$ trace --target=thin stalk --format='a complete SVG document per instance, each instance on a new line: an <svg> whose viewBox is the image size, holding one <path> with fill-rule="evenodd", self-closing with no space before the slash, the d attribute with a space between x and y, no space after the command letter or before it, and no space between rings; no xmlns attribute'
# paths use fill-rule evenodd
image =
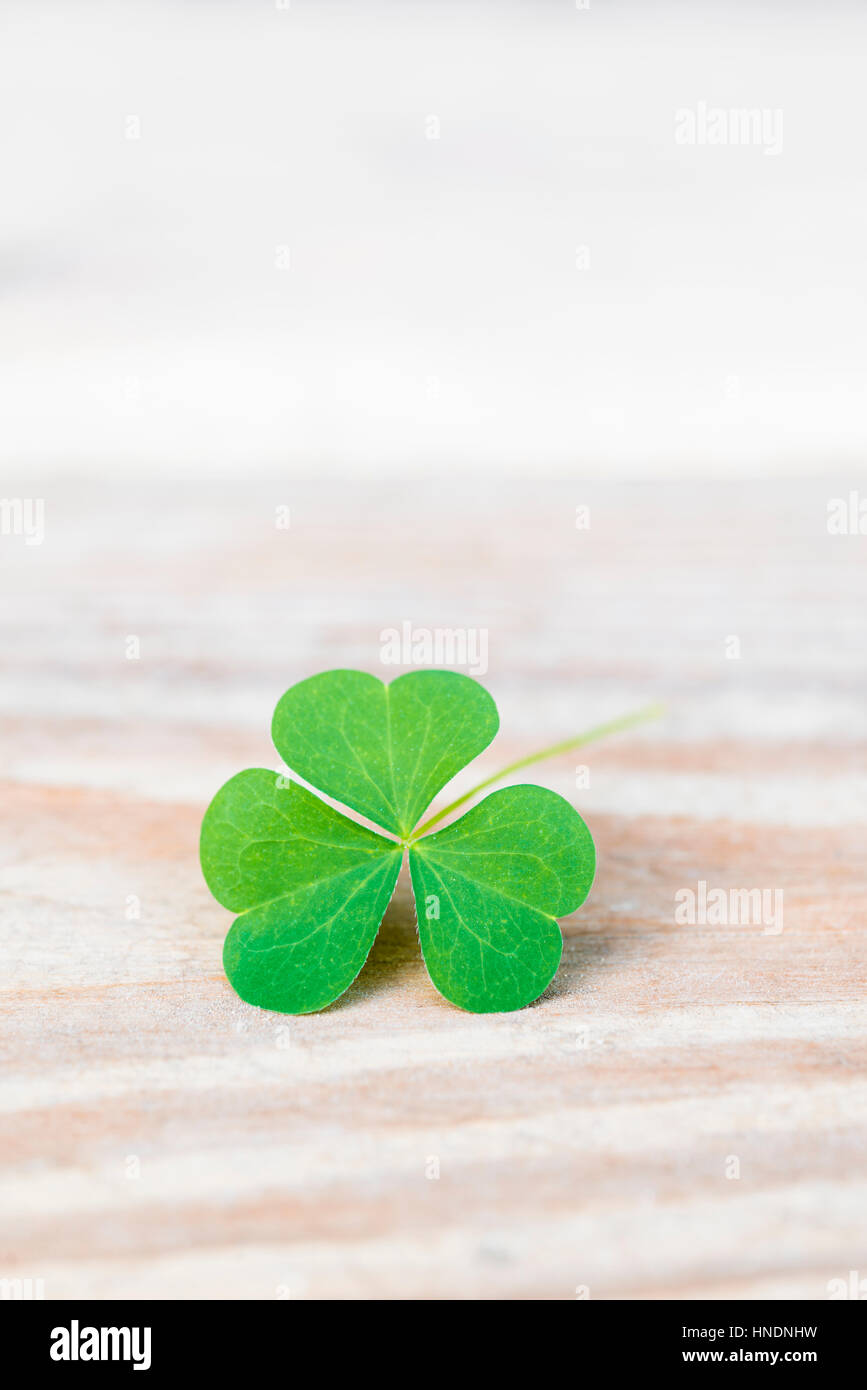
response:
<svg viewBox="0 0 867 1390"><path fill-rule="evenodd" d="M410 844L480 792L513 773L541 760L561 754L596 740L634 727L660 717L664 710L663 705L656 703L633 713L594 727L575 737L561 741L513 762L482 781L421 824L407 843Z"/></svg>

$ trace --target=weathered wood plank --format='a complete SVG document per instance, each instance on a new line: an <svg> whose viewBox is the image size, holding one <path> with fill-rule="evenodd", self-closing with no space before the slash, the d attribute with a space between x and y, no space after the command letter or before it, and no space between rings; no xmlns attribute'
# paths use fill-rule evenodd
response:
<svg viewBox="0 0 867 1390"><path fill-rule="evenodd" d="M310 484L200 489L49 490L44 548L1 547L9 642L2 700L0 1083L0 1273L45 1278L48 1297L573 1297L581 1284L595 1297L824 1297L827 1280L867 1266L863 1165L867 1095L865 795L865 572L859 538L830 538L824 530L824 483L775 487L519 487L447 497L432 485L404 493ZM379 630L407 618L421 624L486 626L503 733L485 771L539 743L663 694L672 712L661 726L539 769L538 778L576 801L599 842L600 872L586 908L565 923L564 966L542 1001L519 1015L477 1018L457 1012L434 992L420 961L408 884L403 876L369 963L345 997L321 1015L289 1020L245 1007L221 976L220 948L230 917L208 897L196 865L197 826L210 793L241 765L278 765L267 737L272 702L286 685L319 667L357 664L377 671ZM698 885L783 892L783 924L684 924L675 918L676 893ZM591 497L593 527L576 534L573 504ZM293 502L291 532L274 530L273 507ZM141 660L124 659L128 634L141 636ZM739 634L742 657L727 661L722 644ZM589 766L590 786L575 785L577 763Z"/></svg>

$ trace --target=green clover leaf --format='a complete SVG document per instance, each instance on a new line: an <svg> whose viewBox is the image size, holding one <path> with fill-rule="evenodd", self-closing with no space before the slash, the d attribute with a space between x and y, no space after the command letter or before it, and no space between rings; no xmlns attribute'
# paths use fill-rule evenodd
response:
<svg viewBox="0 0 867 1390"><path fill-rule="evenodd" d="M481 685L468 677L441 670L424 670L399 677L388 686L374 676L355 671L331 671L312 677L290 688L277 704L272 725L273 743L289 767L320 790L405 840L437 792L492 741L500 723L494 701Z"/></svg>
<svg viewBox="0 0 867 1390"><path fill-rule="evenodd" d="M561 961L562 937L556 918L577 911L589 892L595 872L595 848L589 829L574 808L559 795L534 785L516 785L494 793L443 830L424 837L408 849L423 957L434 985L448 999L473 1013L515 1010L535 1000L550 983Z"/></svg>
<svg viewBox="0 0 867 1390"><path fill-rule="evenodd" d="M292 1015L321 1010L348 989L367 957L396 884L404 852L408 855L423 955L433 983L443 996L471 1013L515 1010L539 997L558 968L563 942L556 919L576 910L588 894L596 868L592 835L574 808L557 794L533 785L510 786L487 797L456 822L433 834L423 833L484 787L532 761L650 717L654 709L598 729L505 768L416 828L420 815L449 780L490 743L499 726L495 703L481 685L467 676L445 671L413 671L386 686L370 674L340 670L320 674L291 687L277 705L271 730L277 750L295 773L390 833L381 834L362 826L297 783L264 768L239 772L218 791L203 817L200 861L208 887L220 904L239 913L226 938L222 960L230 983L245 1002Z"/></svg>
<svg viewBox="0 0 867 1390"><path fill-rule="evenodd" d="M200 857L207 884L219 903L240 913L225 939L223 957L226 974L239 995L250 1003L281 1012L304 1013L324 1008L346 989L364 964L397 881L403 847L353 822L296 783L287 784L272 771L252 768L235 776L217 793L203 820Z"/></svg>

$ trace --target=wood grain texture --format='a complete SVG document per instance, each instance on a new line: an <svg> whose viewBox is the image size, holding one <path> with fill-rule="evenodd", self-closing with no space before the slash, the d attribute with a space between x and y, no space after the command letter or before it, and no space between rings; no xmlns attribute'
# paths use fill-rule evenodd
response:
<svg viewBox="0 0 867 1390"><path fill-rule="evenodd" d="M581 1285L594 1297L827 1297L827 1280L867 1269L865 1125L867 1119L865 609L865 538L828 536L825 503L848 483L477 486L429 482L388 488L328 484L39 486L46 500L45 544L0 540L4 631L0 1083L0 1276L44 1278L47 1296L186 1298L573 1298ZM515 1015L467 1016L436 995L422 965L405 871L368 964L343 999L322 1014L289 1020L245 1006L220 970L221 943L232 918L208 896L196 862L200 817L215 788L242 766L280 766L267 736L274 703L288 685L320 668L354 665L381 674L379 632L407 619L420 626L485 628L502 734L443 800L514 756L657 697L669 702L665 722L541 767L530 777L567 795L590 823L599 851L599 875L585 908L564 923L564 965L539 1003ZM783 891L783 926L678 924L674 895L703 880L713 887ZM590 505L590 530L575 530L575 506ZM274 526L279 505L291 506L290 530ZM126 659L128 636L140 639L140 659ZM726 659L728 637L740 638L740 659Z"/></svg>

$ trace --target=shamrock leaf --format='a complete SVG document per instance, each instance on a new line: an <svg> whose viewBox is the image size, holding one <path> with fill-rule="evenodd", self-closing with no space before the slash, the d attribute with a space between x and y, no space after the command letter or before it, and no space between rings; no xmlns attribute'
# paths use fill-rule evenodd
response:
<svg viewBox="0 0 867 1390"><path fill-rule="evenodd" d="M577 910L590 890L596 866L593 839L581 817L561 796L534 785L516 785L494 793L453 824L412 844L408 852L424 959L434 985L446 998L472 1012L509 1011L530 1003L547 987L559 966L563 940L556 918Z"/></svg>
<svg viewBox="0 0 867 1390"><path fill-rule="evenodd" d="M279 1011L301 1013L317 1010L332 1002L351 984L367 957L396 884L403 847L350 820L305 789L264 769L250 769L235 776L219 791L206 812L202 827L201 856L206 882L219 903L241 913L228 933L223 954L225 973L240 996L251 1003Z"/></svg>
<svg viewBox="0 0 867 1390"><path fill-rule="evenodd" d="M324 1008L348 988L367 957L396 884L404 852L408 854L423 954L434 985L447 999L472 1012L512 1011L536 999L556 973L563 944L556 918L577 910L591 888L595 866L594 844L584 821L564 799L535 785L512 786L491 795L456 822L433 834L423 833L478 791L535 758L511 765L416 828L419 817L444 785L491 741L499 725L495 703L479 683L451 671L418 671L399 677L389 686L362 672L332 670L292 686L277 704L272 727L275 746L295 773L384 829L385 835L366 828L297 783L263 768L239 772L217 794L203 817L200 857L205 878L217 901L239 914L226 937L223 956L227 976L238 994L249 1003L281 1012L304 1013ZM648 717L644 712L538 754L545 757Z"/></svg>
<svg viewBox="0 0 867 1390"><path fill-rule="evenodd" d="M467 677L441 670L409 673L386 686L375 677L356 671L329 671L294 685L278 702L272 725L273 742L286 763L308 782L402 838L407 837L437 792L492 741L499 724L495 702L480 684Z"/></svg>

